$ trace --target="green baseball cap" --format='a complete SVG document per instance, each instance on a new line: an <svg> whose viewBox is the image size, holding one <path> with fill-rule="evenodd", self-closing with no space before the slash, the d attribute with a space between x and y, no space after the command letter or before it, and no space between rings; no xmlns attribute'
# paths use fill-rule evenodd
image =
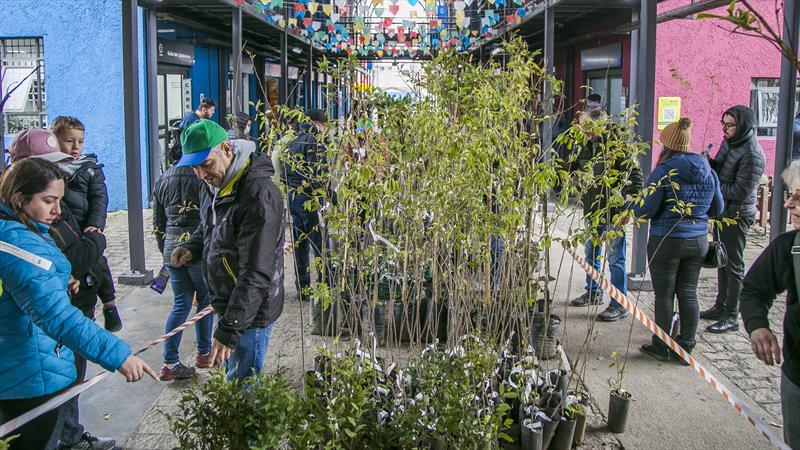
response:
<svg viewBox="0 0 800 450"><path fill-rule="evenodd" d="M228 139L228 135L224 128L215 122L205 119L201 119L188 126L181 134L182 156L176 166L194 166L199 165L206 160L212 149Z"/></svg>

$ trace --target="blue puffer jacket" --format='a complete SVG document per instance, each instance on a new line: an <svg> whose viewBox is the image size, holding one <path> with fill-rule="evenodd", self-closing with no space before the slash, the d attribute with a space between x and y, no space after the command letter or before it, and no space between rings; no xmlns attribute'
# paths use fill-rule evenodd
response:
<svg viewBox="0 0 800 450"><path fill-rule="evenodd" d="M708 233L708 218L718 217L724 211L724 204L721 192L719 179L703 155L691 153L679 153L660 164L655 168L645 187L653 185L659 186L654 193L646 196L643 205L634 207L636 216L649 218L651 222L650 235L661 237L667 236L675 238L691 238L703 236ZM674 211L677 199L691 204L691 214L685 217ZM673 190L670 181L679 184L679 190ZM668 178L667 175L674 170L677 174Z"/></svg>
<svg viewBox="0 0 800 450"><path fill-rule="evenodd" d="M69 386L76 378L73 353L70 348L110 371L117 370L131 353L129 346L88 319L76 308L70 304L66 286L71 272L70 264L50 237L46 225L37 225L41 234L32 232L20 222L8 219L0 219L0 282L3 290L0 296L0 400L31 398L53 393ZM0 203L0 211L5 217L13 214L5 204Z"/></svg>

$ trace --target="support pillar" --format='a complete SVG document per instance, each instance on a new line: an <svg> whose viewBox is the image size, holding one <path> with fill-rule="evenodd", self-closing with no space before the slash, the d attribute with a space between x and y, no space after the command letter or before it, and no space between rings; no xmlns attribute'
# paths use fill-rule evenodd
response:
<svg viewBox="0 0 800 450"><path fill-rule="evenodd" d="M637 128L637 133L642 142L652 145L653 141L655 78L657 0L641 0L640 13L640 24L638 44L638 71L636 79L637 87L636 98L639 108ZM634 229L632 244L632 250L633 256L631 274L635 280L643 280L647 270L647 254L648 224L645 223ZM645 181L650 176L652 162L652 148L639 157L640 168ZM634 282L630 288L638 289L640 283Z"/></svg>
<svg viewBox="0 0 800 450"><path fill-rule="evenodd" d="M791 162L793 143L793 123L795 112L795 104L797 85L797 67L785 56L781 57L781 73L778 106L778 121L773 178L773 186L770 217L770 240L774 239L786 230L787 218L787 212L783 205L783 194L785 187L781 175L783 171ZM783 39L796 55L798 48L798 34L800 34L800 0L784 0L784 24Z"/></svg>
<svg viewBox="0 0 800 450"><path fill-rule="evenodd" d="M313 102L312 102L314 74L313 73L313 46L309 43L307 58L306 70L304 86L304 102L306 110L310 110L313 106Z"/></svg>
<svg viewBox="0 0 800 450"><path fill-rule="evenodd" d="M289 76L288 65L288 28L285 26L280 42L280 55L281 77L279 85L279 103L285 106L287 105L288 97Z"/></svg>
<svg viewBox="0 0 800 450"><path fill-rule="evenodd" d="M549 77L554 74L553 62L554 54L554 11L551 7L548 2L545 8L544 29L544 44L543 55L545 72ZM552 90L549 83L545 83L544 88L544 114L548 117L544 122L542 128L542 140L541 147L543 151L549 151L552 146L553 140L553 100ZM505 51L503 59L505 60Z"/></svg>
<svg viewBox="0 0 800 450"><path fill-rule="evenodd" d="M144 234L142 200L141 152L139 135L140 127L139 115L138 44L138 9L136 0L122 0L123 79L125 134L126 180L128 216L128 225L131 271L120 275L118 282L122 284L144 285L152 281L152 271L145 269Z"/></svg>
<svg viewBox="0 0 800 450"><path fill-rule="evenodd" d="M149 140L148 139L149 183L149 192L152 193L157 179L161 172L163 164L163 156L161 150L161 144L158 134L158 103L157 80L157 24L156 13L153 9L147 11L146 37L147 111L148 124L147 125ZM169 135L169 130L167 129L165 134Z"/></svg>
<svg viewBox="0 0 800 450"><path fill-rule="evenodd" d="M242 71L241 67L242 59L242 11L241 6L236 6L232 13L232 40L231 61L233 65L233 79L231 84L232 96L232 111L234 114L242 112L244 108L243 103L245 99L242 98Z"/></svg>

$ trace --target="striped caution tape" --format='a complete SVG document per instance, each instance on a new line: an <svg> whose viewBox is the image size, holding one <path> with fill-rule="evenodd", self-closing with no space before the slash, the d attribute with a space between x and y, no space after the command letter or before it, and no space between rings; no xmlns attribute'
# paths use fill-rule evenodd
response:
<svg viewBox="0 0 800 450"><path fill-rule="evenodd" d="M4 437L10 434L14 430L27 423L39 416L56 408L95 385L110 374L110 372L105 371L101 371L91 378L66 390L39 406L3 424L0 428L0 437ZM133 355L138 355L163 342L178 333L193 325L202 318L213 312L213 308L208 306L181 325L145 346Z"/></svg>
<svg viewBox="0 0 800 450"><path fill-rule="evenodd" d="M611 284L606 277L601 277L598 271L583 258L579 256L571 249L565 247L584 270L615 300L628 310L635 319L641 323L679 355L727 401L734 407L737 412L743 416L775 446L783 450L791 450L789 446L743 402L737 398L734 394L687 352L649 317L626 298L628 297Z"/></svg>

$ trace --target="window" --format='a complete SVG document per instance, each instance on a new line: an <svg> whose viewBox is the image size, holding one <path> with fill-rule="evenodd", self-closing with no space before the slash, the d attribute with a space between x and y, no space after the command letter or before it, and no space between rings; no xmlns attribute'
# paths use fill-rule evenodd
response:
<svg viewBox="0 0 800 450"><path fill-rule="evenodd" d="M750 106L755 112L757 136L764 137L775 137L777 133L778 114L779 78L754 78L751 82L751 95ZM798 112L797 95L795 98L795 111ZM800 88L797 93L800 94Z"/></svg>
<svg viewBox="0 0 800 450"><path fill-rule="evenodd" d="M2 123L4 133L12 135L25 128L32 127L47 127L45 82L44 73L44 51L42 38L5 38L0 40L0 98L8 97L3 108Z"/></svg>

